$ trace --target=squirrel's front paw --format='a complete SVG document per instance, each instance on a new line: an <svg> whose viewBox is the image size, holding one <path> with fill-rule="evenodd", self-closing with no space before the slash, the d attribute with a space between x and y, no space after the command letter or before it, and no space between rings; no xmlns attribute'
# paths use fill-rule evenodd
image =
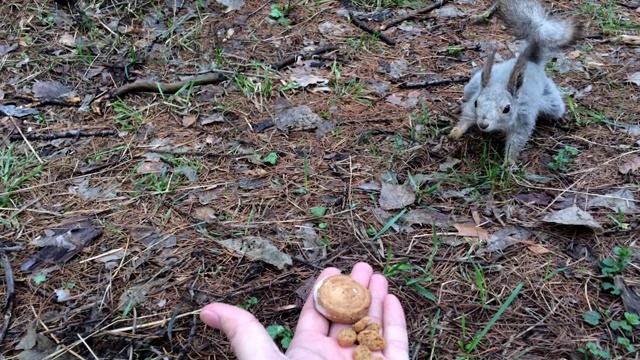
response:
<svg viewBox="0 0 640 360"><path fill-rule="evenodd" d="M456 140L460 138L464 133L465 131L462 127L456 126L455 126L448 135L448 138L452 140Z"/></svg>

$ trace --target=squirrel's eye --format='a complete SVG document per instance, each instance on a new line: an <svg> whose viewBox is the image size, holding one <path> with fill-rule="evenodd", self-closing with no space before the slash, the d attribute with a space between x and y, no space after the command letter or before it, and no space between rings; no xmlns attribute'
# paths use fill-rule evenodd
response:
<svg viewBox="0 0 640 360"><path fill-rule="evenodd" d="M474 102L474 105L477 109L478 104L476 99Z"/></svg>
<svg viewBox="0 0 640 360"><path fill-rule="evenodd" d="M503 110L503 112L504 114L509 113L510 109L510 105L506 105Z"/></svg>

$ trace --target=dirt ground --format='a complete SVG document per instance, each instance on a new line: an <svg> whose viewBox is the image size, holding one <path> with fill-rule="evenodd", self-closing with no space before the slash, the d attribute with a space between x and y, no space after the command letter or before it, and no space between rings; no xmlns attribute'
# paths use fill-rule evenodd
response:
<svg viewBox="0 0 640 360"><path fill-rule="evenodd" d="M372 35L349 20L349 12L371 30L432 3L383 0L380 10L363 0L351 3L327 0L273 1L149 0L79 2L7 0L0 5L0 125L2 129L0 231L3 266L0 297L12 307L4 310L6 333L0 345L6 359L233 359L226 338L201 324L196 311L209 302L222 301L244 307L271 329L280 329L277 343L290 337L311 283L324 267L334 266L348 272L357 261L366 261L390 280L390 291L401 299L409 323L410 359L526 359L637 358L640 334L635 322L640 307L639 220L636 211L640 170L640 92L639 3L635 1L546 1L548 9L575 16L586 24L585 37L550 63L547 70L566 95L565 124L540 121L514 172L502 171L502 140L473 131L454 143L445 137L456 122L465 81L484 60L491 45L498 46L498 62L513 57L520 48L495 16L479 24L469 20L490 8L490 1L452 1ZM146 93L121 86L147 80Z"/></svg>

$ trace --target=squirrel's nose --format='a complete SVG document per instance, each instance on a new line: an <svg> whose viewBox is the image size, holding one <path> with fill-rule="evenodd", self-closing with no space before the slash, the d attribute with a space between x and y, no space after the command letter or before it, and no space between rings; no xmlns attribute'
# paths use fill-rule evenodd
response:
<svg viewBox="0 0 640 360"><path fill-rule="evenodd" d="M479 122L478 125L479 128L483 129L487 129L489 125L488 123L484 122Z"/></svg>

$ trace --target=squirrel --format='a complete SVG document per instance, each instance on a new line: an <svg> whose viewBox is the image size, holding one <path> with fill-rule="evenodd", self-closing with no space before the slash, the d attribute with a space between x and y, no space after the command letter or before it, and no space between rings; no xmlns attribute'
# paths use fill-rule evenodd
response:
<svg viewBox="0 0 640 360"><path fill-rule="evenodd" d="M556 54L574 44L581 35L583 25L574 19L564 19L550 16L538 0L497 0L497 14L506 24L507 28L517 39L525 39L525 47L516 58L494 65L496 49L491 49L481 71L476 72L465 86L461 117L448 136L452 140L458 139L474 125L484 132L502 132L505 136L505 150L504 165L513 166L532 133L538 118L560 121L565 113L565 106L562 95L552 79L546 76L545 66Z"/></svg>

